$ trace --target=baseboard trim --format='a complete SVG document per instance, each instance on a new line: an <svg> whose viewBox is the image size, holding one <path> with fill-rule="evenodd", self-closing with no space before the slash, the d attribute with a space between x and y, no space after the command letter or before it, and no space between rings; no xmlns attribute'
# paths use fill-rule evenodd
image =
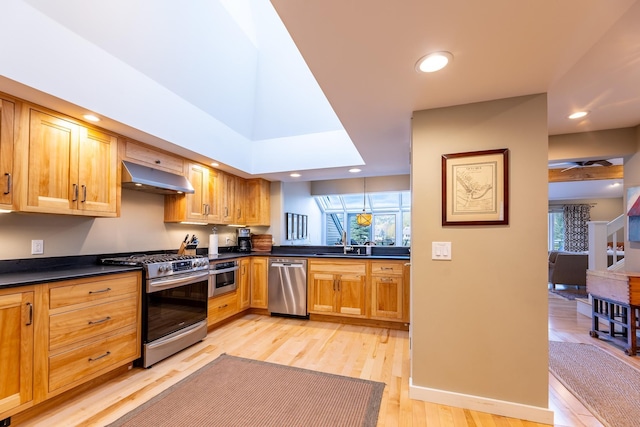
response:
<svg viewBox="0 0 640 427"><path fill-rule="evenodd" d="M409 378L409 398L424 401L483 412L540 423L554 425L554 413L547 408L537 407L511 402L441 390L418 386L413 385L412 378Z"/></svg>

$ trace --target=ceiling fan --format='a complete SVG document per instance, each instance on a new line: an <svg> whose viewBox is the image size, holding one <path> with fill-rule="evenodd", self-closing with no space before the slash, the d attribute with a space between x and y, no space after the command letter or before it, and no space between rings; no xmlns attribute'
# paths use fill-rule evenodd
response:
<svg viewBox="0 0 640 427"><path fill-rule="evenodd" d="M570 162L564 162L572 165L562 170L561 173L571 169L579 167L598 166L610 166L614 165L610 161L605 159L599 160L578 161Z"/></svg>

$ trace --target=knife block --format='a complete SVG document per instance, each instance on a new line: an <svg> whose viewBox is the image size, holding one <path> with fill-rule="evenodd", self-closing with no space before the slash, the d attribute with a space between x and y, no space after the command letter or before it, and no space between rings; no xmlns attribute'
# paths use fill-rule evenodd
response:
<svg viewBox="0 0 640 427"><path fill-rule="evenodd" d="M178 249L178 254L181 255L196 255L196 252L197 244L189 244L182 242L179 251Z"/></svg>

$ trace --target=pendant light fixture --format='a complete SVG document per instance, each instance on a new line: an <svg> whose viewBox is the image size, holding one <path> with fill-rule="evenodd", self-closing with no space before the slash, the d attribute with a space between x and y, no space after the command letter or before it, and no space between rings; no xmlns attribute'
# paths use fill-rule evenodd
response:
<svg viewBox="0 0 640 427"><path fill-rule="evenodd" d="M372 214L366 214L366 178L363 178L363 209L361 214L357 214L356 221L359 226L370 226L372 222Z"/></svg>

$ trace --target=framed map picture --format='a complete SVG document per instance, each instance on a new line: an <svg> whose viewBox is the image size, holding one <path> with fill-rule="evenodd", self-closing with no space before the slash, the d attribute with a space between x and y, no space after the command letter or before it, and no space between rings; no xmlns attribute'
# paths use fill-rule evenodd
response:
<svg viewBox="0 0 640 427"><path fill-rule="evenodd" d="M479 225L505 225L509 223L508 154L508 149L498 149L483 151L442 155L442 226Z"/></svg>

